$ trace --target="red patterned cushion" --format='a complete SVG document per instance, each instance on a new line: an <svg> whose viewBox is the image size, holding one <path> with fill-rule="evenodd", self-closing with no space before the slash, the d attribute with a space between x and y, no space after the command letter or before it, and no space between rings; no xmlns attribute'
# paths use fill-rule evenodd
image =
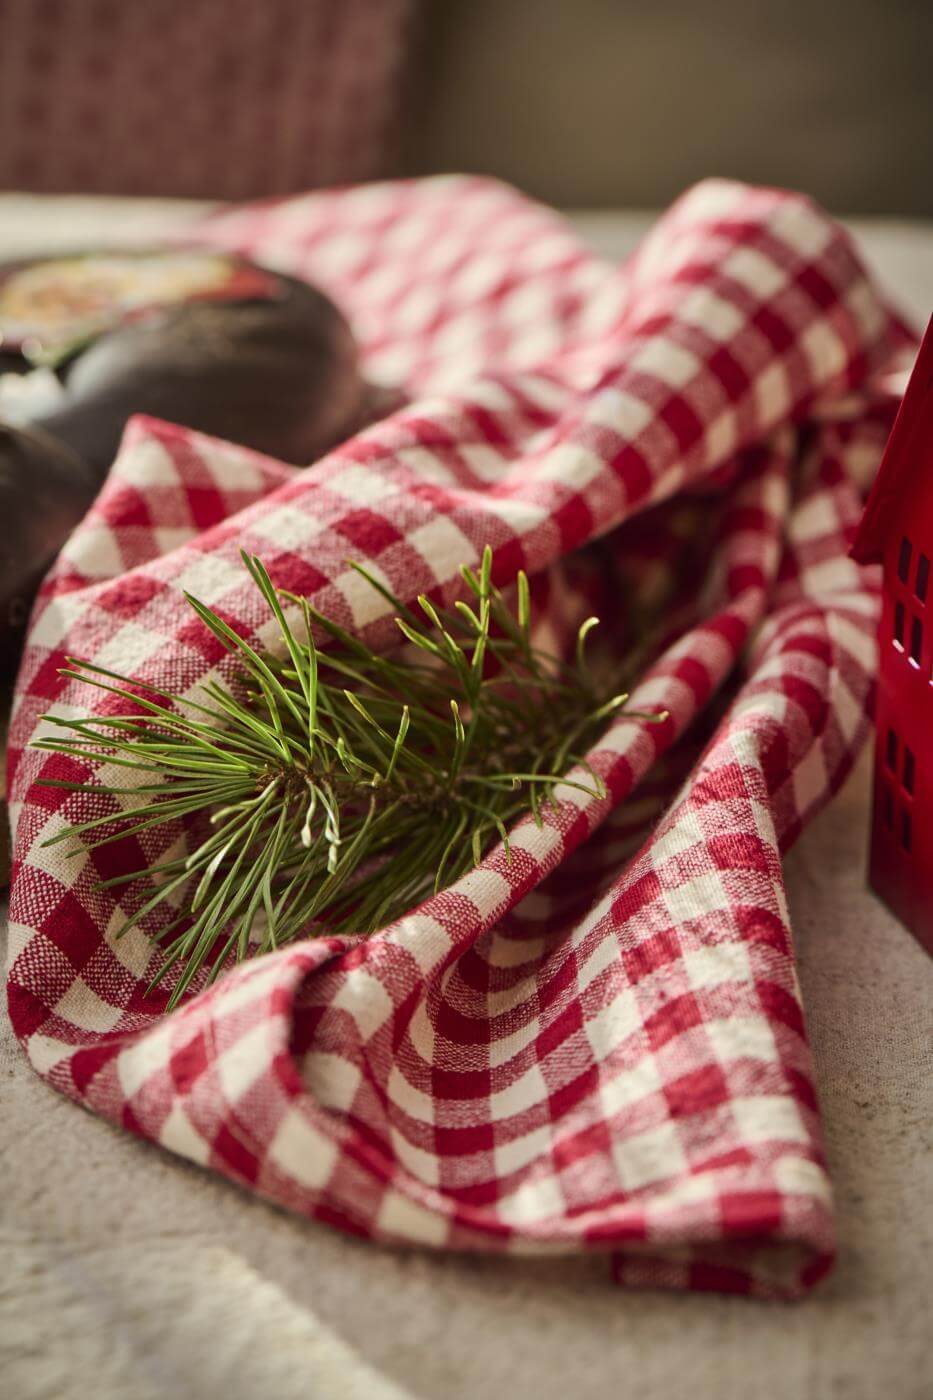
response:
<svg viewBox="0 0 933 1400"><path fill-rule="evenodd" d="M5 0L0 7L0 185L38 191L176 195L233 199L278 194L315 186L361 180L385 173L390 161L399 98L404 41L412 0L145 0L145 4L111 0Z"/></svg>

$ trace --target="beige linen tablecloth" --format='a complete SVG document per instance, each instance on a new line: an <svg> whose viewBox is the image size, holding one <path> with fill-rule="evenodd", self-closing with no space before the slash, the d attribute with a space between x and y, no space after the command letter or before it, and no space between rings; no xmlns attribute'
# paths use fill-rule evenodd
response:
<svg viewBox="0 0 933 1400"><path fill-rule="evenodd" d="M787 862L787 882L837 1201L840 1257L834 1276L804 1303L789 1306L715 1297L622 1292L606 1284L605 1264L596 1258L540 1263L389 1252L294 1219L84 1113L43 1085L29 1069L5 1026L0 1048L0 1373L3 1393L26 1400L95 1396L97 1400L154 1400L165 1395L390 1400L475 1400L487 1396L559 1400L619 1395L648 1400L876 1400L927 1400L933 1393L929 1332L933 1284L933 963L863 888L869 768L865 761L831 808L809 829ZM52 202L0 195L0 255L114 235L144 240L188 216L188 210L145 202L114 212L113 201ZM919 323L933 305L933 229L875 221L855 227L872 262L905 310ZM649 220L647 215L591 214L575 220L603 253L623 255Z"/></svg>

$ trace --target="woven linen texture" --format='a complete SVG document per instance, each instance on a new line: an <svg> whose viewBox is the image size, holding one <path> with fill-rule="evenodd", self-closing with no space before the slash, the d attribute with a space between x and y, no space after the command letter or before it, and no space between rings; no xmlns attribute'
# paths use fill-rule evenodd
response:
<svg viewBox="0 0 933 1400"><path fill-rule="evenodd" d="M387 175L394 167L412 7L411 0L198 0L5 0L0 7L0 186L38 191L246 199Z"/></svg>
<svg viewBox="0 0 933 1400"><path fill-rule="evenodd" d="M458 177L318 194L214 215L198 236L319 281L349 313L372 382L404 389L403 405L303 472L156 420L133 419L105 488L44 584L19 678L11 734L10 808L14 834L9 1001L13 1025L38 1073L86 1107L295 1211L380 1241L514 1253L603 1250L619 1282L793 1296L825 1274L834 1253L831 1196L782 880L781 854L844 779L869 729L878 580L845 554L896 405L883 376L910 348L841 230L805 198L716 180L683 196L622 268L594 259L556 216L495 182ZM66 716L115 702L57 675L71 653L187 695L230 663L182 599L188 589L262 646L276 633L238 559L241 547L261 555L275 580L379 646L394 635L386 604L346 564L364 559L404 601L460 597L458 569L491 544L501 585L526 568L550 643L559 647L586 613L599 612L604 647L624 654L636 610L654 599L664 624L632 703L669 716L659 725L618 717L588 756L610 793L604 801L564 786L540 830L527 819L468 876L371 938L318 936L234 969L166 1016L166 990L143 994L159 955L144 932L112 938L136 895L94 889L99 876L156 862L172 838L160 832L75 858L42 844L71 820L106 810L105 799L35 785L38 778L87 776L74 761L28 749L46 711Z"/></svg>

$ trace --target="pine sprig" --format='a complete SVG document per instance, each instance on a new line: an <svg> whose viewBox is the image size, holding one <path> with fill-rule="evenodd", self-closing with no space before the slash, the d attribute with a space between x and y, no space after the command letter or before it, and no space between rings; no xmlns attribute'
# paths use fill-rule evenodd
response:
<svg viewBox="0 0 933 1400"><path fill-rule="evenodd" d="M492 551L486 548L479 571L461 570L472 599L443 610L420 596L418 617L360 565L356 569L390 603L406 646L388 655L376 653L302 598L277 592L259 558L243 554L244 564L279 625L282 655L260 654L207 605L187 596L196 615L239 663L239 676L232 690L210 681L197 700L181 697L73 657L62 674L134 702L134 714L45 719L66 734L38 741L34 747L84 760L104 760L134 775L125 786L46 780L47 785L117 796L127 807L68 827L45 844L72 839L74 855L173 823L188 823L188 850L155 866L100 881L99 889L147 882L148 895L116 934L118 938L166 904L175 916L158 936L165 949L151 986L180 965L168 1006L174 1007L206 964L210 981L228 961L266 952L318 931L373 932L467 872L499 838L509 855L508 827L529 809L538 823L558 781L602 797L603 785L582 759L608 717L626 704L624 693L600 698L585 663L585 640L596 619L583 623L572 665L542 653L532 643L529 580L519 573L515 613L492 582ZM282 600L297 606L301 636L286 617ZM562 776L573 765L583 765L585 783ZM314 642L315 627L328 639L323 651Z"/></svg>

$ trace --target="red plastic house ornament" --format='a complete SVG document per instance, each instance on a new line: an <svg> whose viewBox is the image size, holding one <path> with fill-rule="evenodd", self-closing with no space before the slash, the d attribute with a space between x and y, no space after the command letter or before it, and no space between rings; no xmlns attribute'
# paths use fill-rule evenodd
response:
<svg viewBox="0 0 933 1400"><path fill-rule="evenodd" d="M875 891L933 955L933 577L933 320L925 336L862 519L852 553L858 562L883 564L883 604L880 626L873 809L869 879Z"/></svg>

